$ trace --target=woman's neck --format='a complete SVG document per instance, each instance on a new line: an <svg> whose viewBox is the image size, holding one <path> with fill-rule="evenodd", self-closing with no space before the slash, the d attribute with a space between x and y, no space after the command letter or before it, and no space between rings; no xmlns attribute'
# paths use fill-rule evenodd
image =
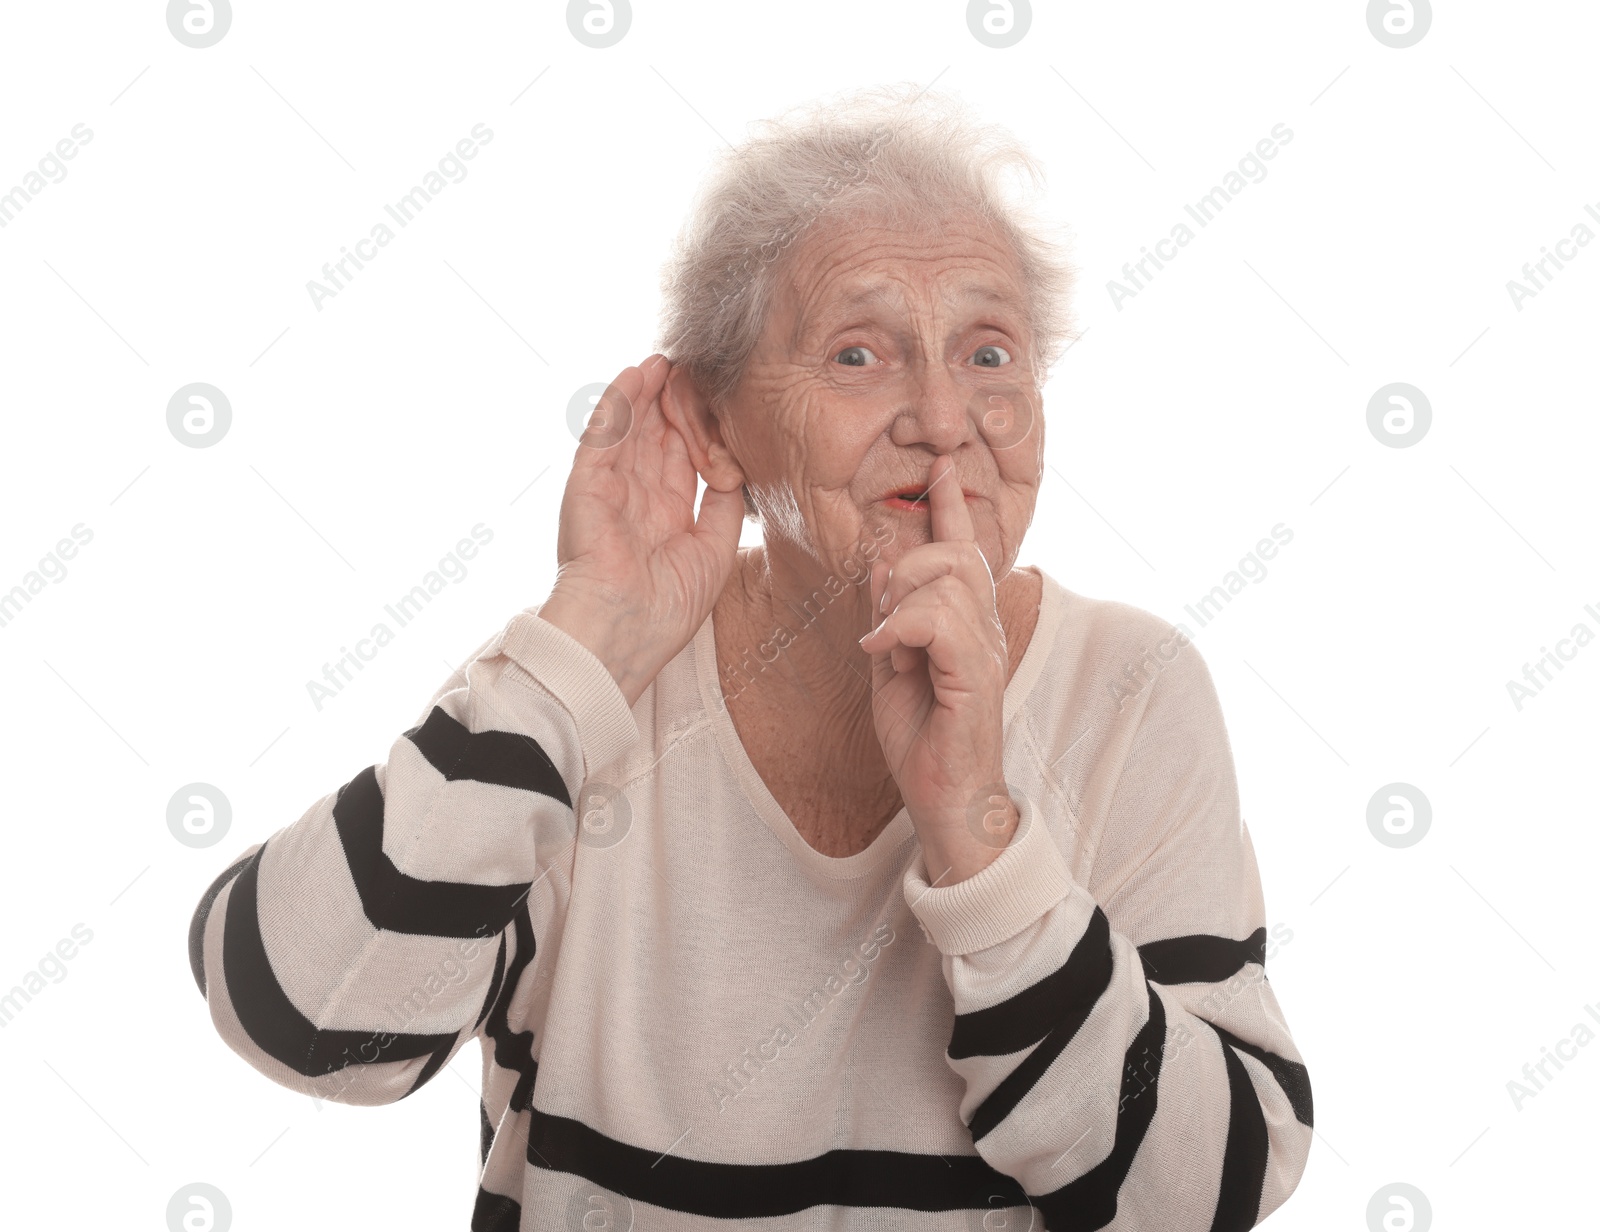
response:
<svg viewBox="0 0 1600 1232"><path fill-rule="evenodd" d="M799 579L769 562L768 553L760 546L743 550L713 614L718 679L735 728L757 772L811 847L829 856L848 856L865 849L903 806L899 786L885 760L874 727L868 659L856 642L869 628L870 586L864 573L858 581ZM1013 571L1001 580L997 596L1011 660L1008 681L1032 637L1043 576Z"/></svg>
<svg viewBox="0 0 1600 1232"><path fill-rule="evenodd" d="M725 631L727 645L719 648L719 674L727 694L750 687L838 719L856 713L870 713L871 690L866 657L856 642L873 626L868 621L870 593L866 563L854 580L832 575L800 574L758 545L740 550L737 565L715 609L716 624Z"/></svg>
<svg viewBox="0 0 1600 1232"><path fill-rule="evenodd" d="M853 578L811 570L802 574L781 555L770 554L762 544L739 550L736 566L714 608L718 678L729 702L747 689L758 692L763 710L791 717L795 739L808 745L827 744L847 758L863 745L865 760L874 770L883 766L872 723L869 662L857 643L879 619L870 609L869 562L864 562ZM997 585L997 603L1010 654L1008 682L1023 654L1037 622L1040 576L1012 569Z"/></svg>

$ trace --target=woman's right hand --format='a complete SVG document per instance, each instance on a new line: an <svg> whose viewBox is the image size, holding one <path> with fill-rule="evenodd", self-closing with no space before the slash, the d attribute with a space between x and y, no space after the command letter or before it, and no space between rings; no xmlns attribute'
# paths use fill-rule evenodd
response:
<svg viewBox="0 0 1600 1232"><path fill-rule="evenodd" d="M706 486L697 521L694 508L698 477L683 437L662 411L660 398L673 365L659 353L619 374L602 396L578 446L560 510L555 587L537 614L588 647L611 672L631 706L664 666L694 637L723 589L736 557L744 511L740 485L725 491Z"/></svg>

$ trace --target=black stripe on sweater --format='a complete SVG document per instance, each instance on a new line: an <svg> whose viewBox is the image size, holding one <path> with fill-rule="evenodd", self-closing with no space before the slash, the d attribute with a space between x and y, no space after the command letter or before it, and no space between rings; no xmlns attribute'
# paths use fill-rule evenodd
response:
<svg viewBox="0 0 1600 1232"><path fill-rule="evenodd" d="M1254 1057L1270 1070L1289 1101L1297 1120L1308 1127L1313 1127L1312 1092L1307 1068L1303 1063L1286 1058L1244 1040L1215 1024L1207 1022L1220 1038L1236 1050Z"/></svg>
<svg viewBox="0 0 1600 1232"><path fill-rule="evenodd" d="M1016 1180L995 1170L978 1155L945 1156L878 1150L837 1149L809 1159L777 1164L732 1164L697 1160L619 1142L576 1120L534 1110L531 1117L527 1158L530 1165L583 1177L603 1189L664 1208L709 1218L748 1219L789 1215L817 1206L894 1207L920 1211L993 1209L997 1195L1020 1207L1028 1202Z"/></svg>
<svg viewBox="0 0 1600 1232"><path fill-rule="evenodd" d="M376 927L399 933L458 938L485 938L504 929L531 882L489 885L417 879L401 872L383 850L384 800L377 783L375 766L366 768L341 789L332 811L351 874L367 918Z"/></svg>
<svg viewBox="0 0 1600 1232"><path fill-rule="evenodd" d="M496 959L496 964L483 1005L474 1024L474 1032L481 1025L493 1006L500 990L505 971L508 943L506 934L501 932Z"/></svg>
<svg viewBox="0 0 1600 1232"><path fill-rule="evenodd" d="M449 1059L456 1040L456 1036L450 1036L449 1041L433 1052L428 1061L419 1071L413 1083L401 1098L409 1097L427 1083Z"/></svg>
<svg viewBox="0 0 1600 1232"><path fill-rule="evenodd" d="M544 750L530 735L493 729L475 734L436 705L422 724L404 733L446 780L468 780L528 790L551 796L571 808L571 802L563 779Z"/></svg>
<svg viewBox="0 0 1600 1232"><path fill-rule="evenodd" d="M1105 915L1097 908L1067 963L1082 973L1082 979L1071 1000L1062 1006L1062 1013L1036 1048L1019 1062L976 1109L969 1124L974 1142L979 1141L997 1126L1033 1088L1069 1044L1110 984L1113 966L1109 927Z"/></svg>
<svg viewBox="0 0 1600 1232"><path fill-rule="evenodd" d="M268 844L263 844L237 877L226 908L223 947L223 970L234 1013L257 1048L299 1074L319 1077L355 1064L402 1061L448 1048L456 1040L456 1034L419 1034L318 1029L290 1001L273 971L260 933L257 903L257 874Z"/></svg>
<svg viewBox="0 0 1600 1232"><path fill-rule="evenodd" d="M250 857L245 857L236 862L219 875L209 886L202 896L191 920L188 938L188 947L192 973L202 996L206 994L206 979L204 967L204 935L209 916L216 899L227 885L250 861Z"/></svg>
<svg viewBox="0 0 1600 1232"><path fill-rule="evenodd" d="M528 909L525 903L519 909L514 919L516 953L505 976L500 995L487 1020L484 1030L486 1037L493 1042L493 1062L500 1067L518 1073L519 1079L509 1099L509 1106L514 1113L529 1109L538 1067L531 1054L535 1034L529 1030L512 1033L508 1021L508 1010L524 972L534 957L536 944Z"/></svg>
<svg viewBox="0 0 1600 1232"><path fill-rule="evenodd" d="M521 1208L519 1202L510 1197L491 1193L480 1186L471 1219L470 1232L519 1232L521 1224Z"/></svg>
<svg viewBox="0 0 1600 1232"><path fill-rule="evenodd" d="M1056 971L1004 1001L983 1009L956 1016L948 1053L952 1061L975 1056L1003 1056L1031 1046L1068 1021L1080 1023L1110 980L1112 963L1109 920L1097 905L1081 937L1064 963Z"/></svg>
<svg viewBox="0 0 1600 1232"><path fill-rule="evenodd" d="M1268 1157L1269 1139L1264 1116L1252 1081L1237 1052L1218 1036L1226 1067L1230 1093L1230 1118L1216 1209L1210 1232L1245 1232L1257 1223Z"/></svg>
<svg viewBox="0 0 1600 1232"><path fill-rule="evenodd" d="M1209 983L1227 980L1249 963L1264 965L1267 931L1262 926L1242 941L1214 935L1196 934L1150 942L1138 947L1146 979L1168 985L1203 982Z"/></svg>
<svg viewBox="0 0 1600 1232"><path fill-rule="evenodd" d="M1155 1115L1166 1028L1165 1008L1154 988L1148 985L1149 1017L1126 1050L1113 1146L1104 1160L1058 1190L1029 1199L1045 1216L1047 1228L1054 1232L1059 1229L1086 1232L1106 1226L1116 1217L1119 1192Z"/></svg>

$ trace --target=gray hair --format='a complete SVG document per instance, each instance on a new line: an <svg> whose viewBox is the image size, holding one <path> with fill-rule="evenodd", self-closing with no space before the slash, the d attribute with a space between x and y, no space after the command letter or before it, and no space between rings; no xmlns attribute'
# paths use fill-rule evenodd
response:
<svg viewBox="0 0 1600 1232"><path fill-rule="evenodd" d="M1075 274L1064 248L1024 203L1008 196L1005 174L1020 170L1035 191L1044 183L1041 166L1016 138L999 126L977 123L963 102L910 84L870 88L796 108L760 125L756 136L719 156L663 270L661 331L656 348L687 371L715 409L720 409L738 385L774 298L785 250L820 217L861 216L911 229L933 226L952 211L973 212L994 226L1016 256L1028 295L1027 322L1034 338L1033 366L1040 380L1075 338L1069 304Z"/></svg>

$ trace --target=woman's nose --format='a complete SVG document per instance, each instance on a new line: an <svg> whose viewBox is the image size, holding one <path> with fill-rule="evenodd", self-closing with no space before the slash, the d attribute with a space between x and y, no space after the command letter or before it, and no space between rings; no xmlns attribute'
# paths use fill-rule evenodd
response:
<svg viewBox="0 0 1600 1232"><path fill-rule="evenodd" d="M913 370L910 394L912 415L908 417L915 426L914 442L925 443L940 453L952 451L974 434L973 410L975 391L963 384L946 364L934 362L921 364Z"/></svg>

